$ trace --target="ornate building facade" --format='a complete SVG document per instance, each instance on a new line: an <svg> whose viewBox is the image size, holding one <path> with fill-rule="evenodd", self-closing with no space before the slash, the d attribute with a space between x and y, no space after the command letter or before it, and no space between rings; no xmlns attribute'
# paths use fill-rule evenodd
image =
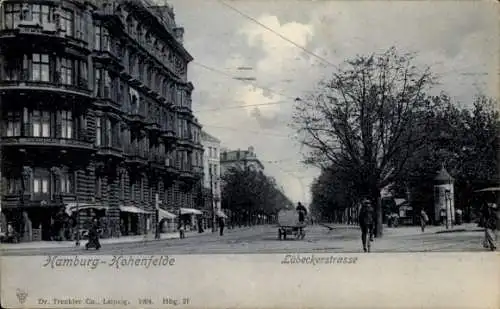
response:
<svg viewBox="0 0 500 309"><path fill-rule="evenodd" d="M155 196L159 196L164 213L176 214L181 208L194 209L196 186L203 174L201 127L191 111L193 85L187 79L187 65L193 58L182 45L184 29L176 26L174 12L170 6L155 7L141 0L119 1L98 0L94 1L14 1L2 1L0 40L0 87L2 167L2 215L28 240L65 238L74 236L72 229L79 228L92 216L102 221L106 236L115 236L145 233L156 221Z"/></svg>

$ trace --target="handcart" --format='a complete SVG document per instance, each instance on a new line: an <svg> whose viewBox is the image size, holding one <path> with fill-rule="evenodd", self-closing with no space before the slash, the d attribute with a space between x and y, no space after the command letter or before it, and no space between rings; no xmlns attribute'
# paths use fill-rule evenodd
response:
<svg viewBox="0 0 500 309"><path fill-rule="evenodd" d="M299 217L297 211L293 210L283 210L278 213L278 240L286 240L289 235L293 236L297 239L305 239L305 230L306 222L299 222Z"/></svg>

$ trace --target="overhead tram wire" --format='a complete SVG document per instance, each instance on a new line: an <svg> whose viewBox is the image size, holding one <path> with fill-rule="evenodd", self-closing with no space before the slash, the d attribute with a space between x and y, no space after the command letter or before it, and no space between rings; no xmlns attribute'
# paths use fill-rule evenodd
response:
<svg viewBox="0 0 500 309"><path fill-rule="evenodd" d="M293 137L288 135L282 134L274 133L267 131L261 131L247 130L237 129L239 128L220 126L203 124L203 127L209 127L219 129L224 129L249 133L259 135L263 135L277 137L289 139Z"/></svg>
<svg viewBox="0 0 500 309"><path fill-rule="evenodd" d="M268 87L260 85L254 82L248 80L242 79L237 79L236 77L229 74L225 72L220 70L206 65L195 61L193 61L192 64L201 67L214 73L219 74L228 78L262 89L279 96L287 98L294 102L299 98L297 97L293 97L274 90ZM238 105L232 106L194 111L198 112L215 111L225 109L240 108L256 106L278 105L285 104L289 104L289 101L282 101L278 102L273 102L257 104L247 105Z"/></svg>

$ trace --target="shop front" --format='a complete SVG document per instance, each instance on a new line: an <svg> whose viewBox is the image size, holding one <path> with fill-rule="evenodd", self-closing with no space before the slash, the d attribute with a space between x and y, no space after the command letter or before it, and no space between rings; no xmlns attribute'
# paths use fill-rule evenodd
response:
<svg viewBox="0 0 500 309"><path fill-rule="evenodd" d="M198 224L198 220L202 220L202 218L203 212L197 209L191 208L180 208L179 213L179 218L180 222L179 223L183 226L185 231L190 231L197 230Z"/></svg>
<svg viewBox="0 0 500 309"><path fill-rule="evenodd" d="M151 228L151 222L153 212L145 210L135 206L120 206L120 222L121 234L124 236L139 235L146 234Z"/></svg>
<svg viewBox="0 0 500 309"><path fill-rule="evenodd" d="M176 215L166 210L159 208L158 212L159 220L160 232L163 233L168 233L175 232L176 229L175 222Z"/></svg>

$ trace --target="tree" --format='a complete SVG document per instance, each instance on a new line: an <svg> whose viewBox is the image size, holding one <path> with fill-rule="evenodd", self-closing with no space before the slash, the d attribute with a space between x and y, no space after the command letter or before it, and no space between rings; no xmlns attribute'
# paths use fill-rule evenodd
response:
<svg viewBox="0 0 500 309"><path fill-rule="evenodd" d="M374 202L377 216L376 235L382 236L382 213L380 197L380 190L395 180L403 170L409 158L426 143L425 133L430 124L427 117L432 107L432 101L426 99L426 92L434 83L434 78L429 69L419 70L414 64L414 55L409 54L399 55L394 47L381 54L357 57L346 61L346 68L339 68L330 79L321 81L318 88L303 100L297 100L293 117L293 126L297 129L301 143L307 147L306 163L322 167L334 167L350 177L359 195L370 196Z"/></svg>
<svg viewBox="0 0 500 309"><path fill-rule="evenodd" d="M259 215L264 215L271 216L276 215L279 210L284 208L291 203L287 197L281 192L273 179L268 177L261 172L248 169L231 168L224 174L222 178L224 185L221 191L223 208L229 209L234 215L233 220L240 224L255 224Z"/></svg>
<svg viewBox="0 0 500 309"><path fill-rule="evenodd" d="M471 107L460 108L447 96L443 94L431 100L438 102L439 108L433 110L431 116L433 125L429 130L428 135L427 146L419 150L410 160L400 178L396 183L400 185L408 181L413 196L412 201L413 206L417 208L427 208L429 213L433 214L433 180L439 168L444 165L455 179L456 208L465 210L466 217L470 219L472 209L470 207L474 197L473 191L484 187L498 184L498 176L499 166L498 161L499 131L500 127L498 112L495 108L495 100L477 95Z"/></svg>
<svg viewBox="0 0 500 309"><path fill-rule="evenodd" d="M341 222L345 209L352 207L356 200L356 194L353 183L349 181L348 175L344 175L342 171L332 168L327 169L323 169L320 175L313 183L311 187L312 198L311 209L311 213L313 213L322 220Z"/></svg>

